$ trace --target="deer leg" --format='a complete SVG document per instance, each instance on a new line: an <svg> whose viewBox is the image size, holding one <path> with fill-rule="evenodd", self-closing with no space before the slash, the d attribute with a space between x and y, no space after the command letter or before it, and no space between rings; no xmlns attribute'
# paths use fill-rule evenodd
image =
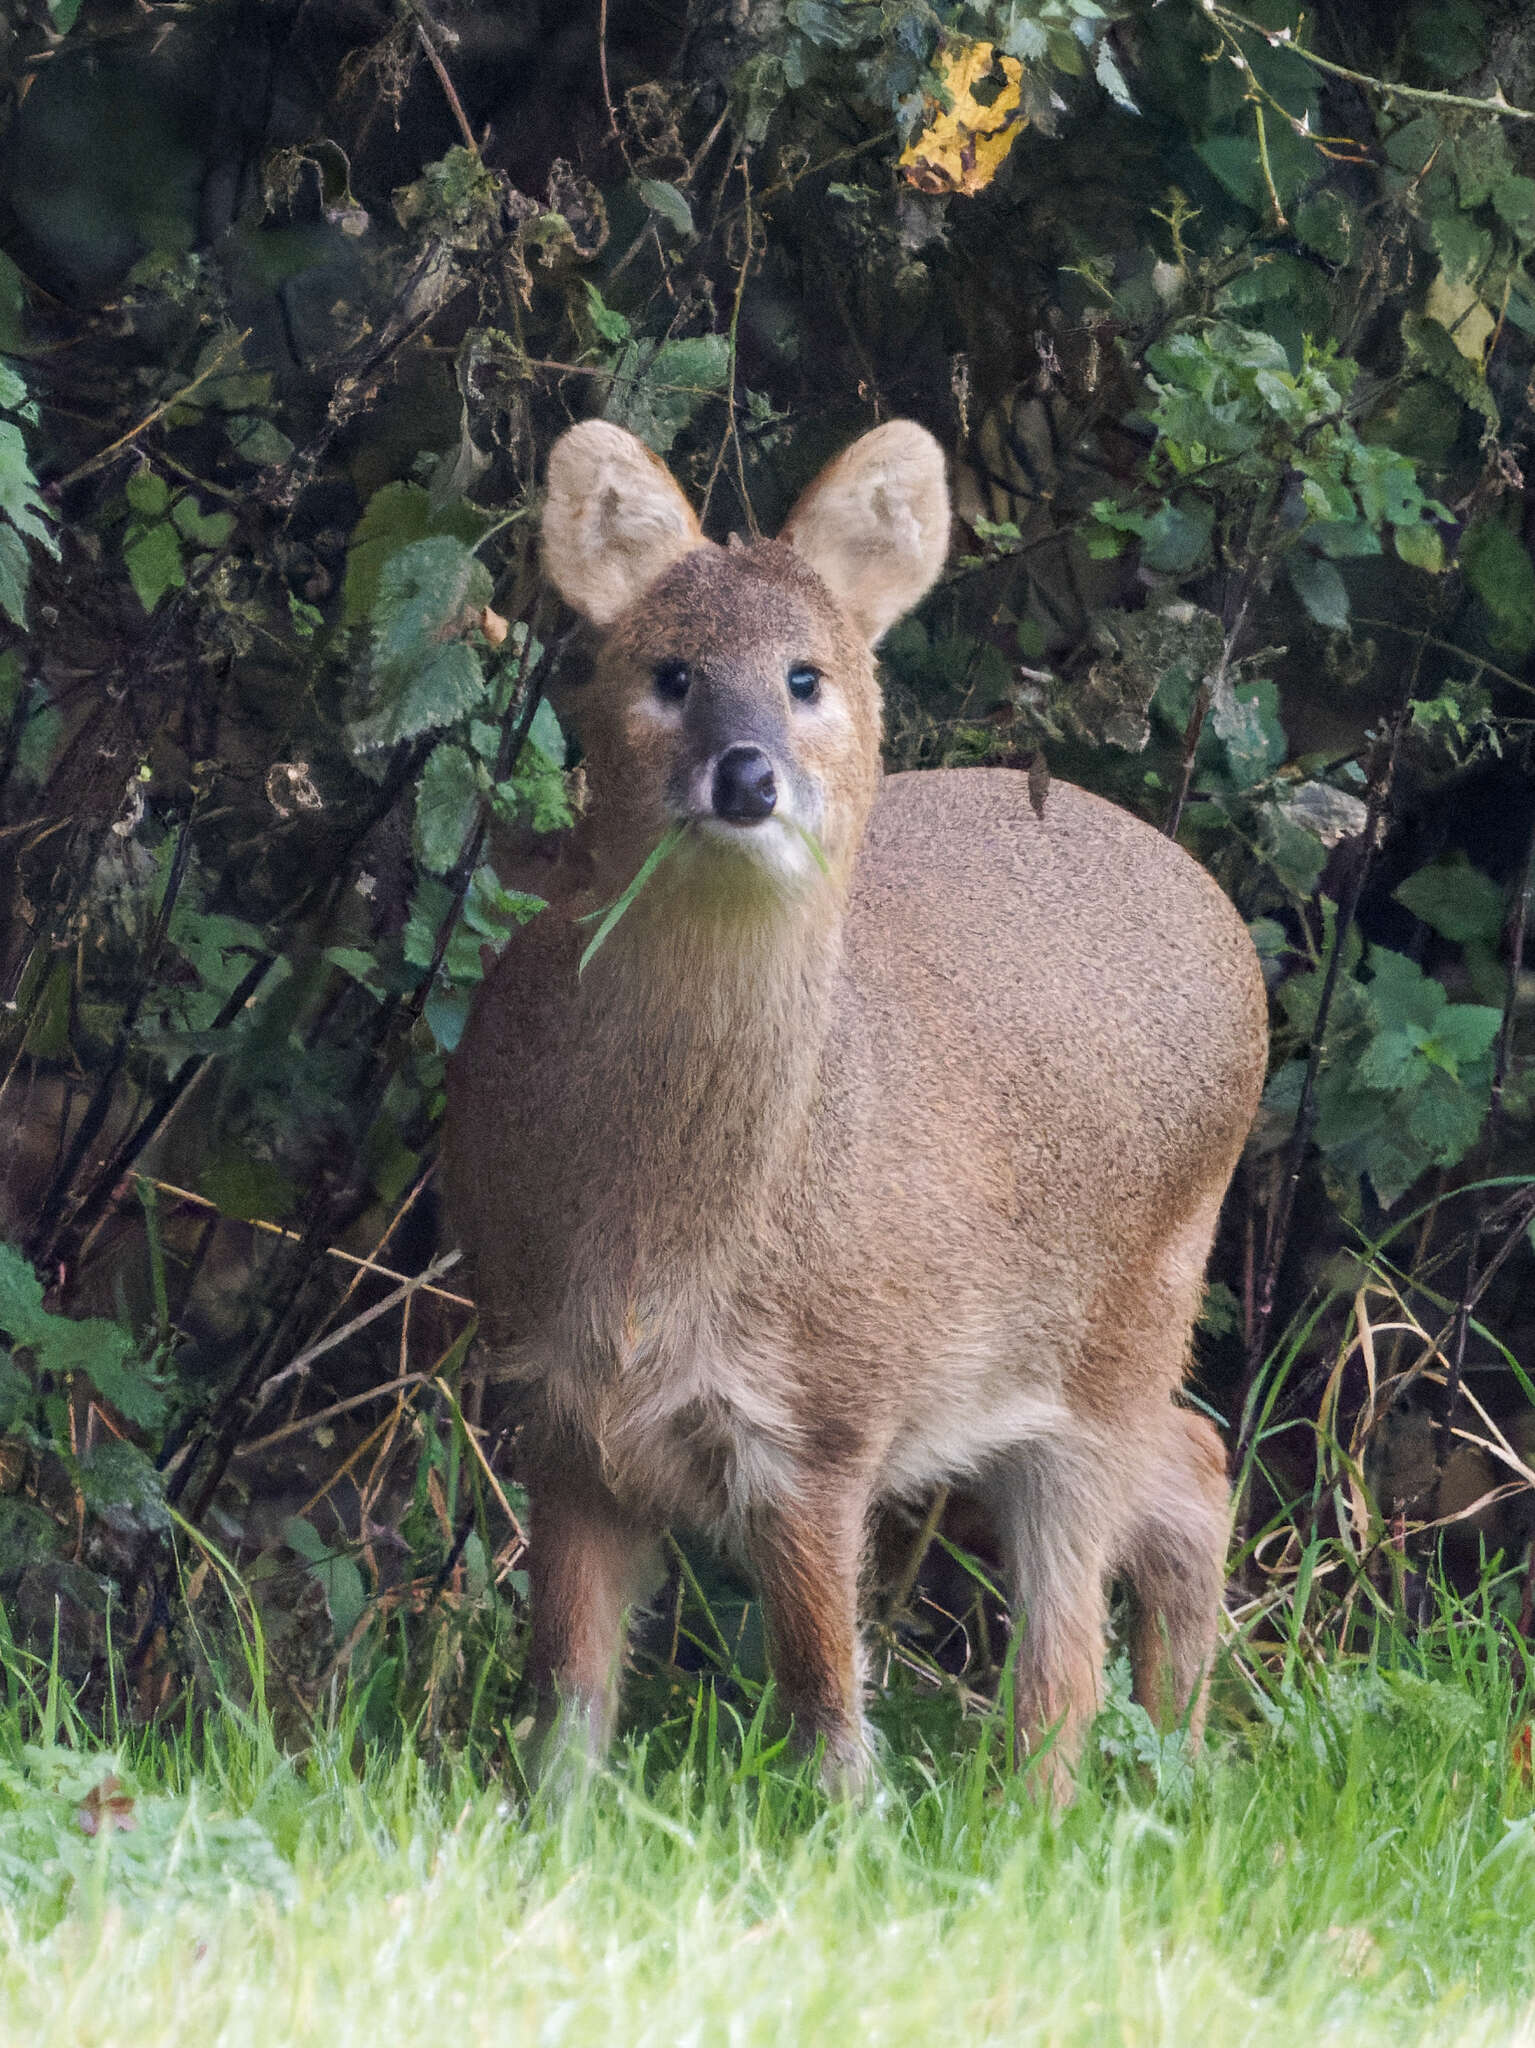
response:
<svg viewBox="0 0 1535 2048"><path fill-rule="evenodd" d="M1123 1562L1135 1600L1131 1653L1135 1696L1162 1727L1176 1726L1185 1716L1196 1742L1203 1722L1208 1681L1215 1651L1226 1565L1230 1507L1224 1446L1209 1420L1185 1409L1172 1409L1165 1451L1143 1480L1143 1505L1131 1526Z"/></svg>
<svg viewBox="0 0 1535 2048"><path fill-rule="evenodd" d="M543 1761L575 1747L595 1761L606 1751L615 1721L628 1609L654 1589L657 1533L626 1514L583 1453L568 1451L553 1456L546 1450L538 1459L529 1487L531 1524L529 1567L533 1620L527 1673L537 1698L535 1737Z"/></svg>
<svg viewBox="0 0 1535 2048"><path fill-rule="evenodd" d="M1106 1584L1109 1550L1100 1497L1087 1448L1038 1440L1011 1454L996 1472L987 1491L996 1514L1013 1592L1017 1646L1014 1665L1014 1712L1019 1752L1042 1751L1038 1768L1042 1790L1059 1804L1072 1797L1072 1776L1087 1729L1101 1704L1107 1618Z"/></svg>
<svg viewBox="0 0 1535 2048"><path fill-rule="evenodd" d="M797 1742L807 1750L824 1741L824 1775L830 1790L857 1791L867 1779L871 1746L862 1710L862 1660L858 1629L858 1583L863 1541L863 1494L840 1477L789 1506L763 1510L752 1518L747 1537L749 1559L763 1597L773 1675Z"/></svg>

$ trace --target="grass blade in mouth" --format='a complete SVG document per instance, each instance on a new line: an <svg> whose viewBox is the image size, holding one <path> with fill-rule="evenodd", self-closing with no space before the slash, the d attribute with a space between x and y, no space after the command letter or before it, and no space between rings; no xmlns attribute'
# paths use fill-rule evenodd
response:
<svg viewBox="0 0 1535 2048"><path fill-rule="evenodd" d="M600 918L600 923L583 951L578 964L578 976L583 974L592 959L664 859L673 851L686 830L686 823L676 823L668 828L621 894L607 907L585 914L575 921L583 923Z"/></svg>
<svg viewBox="0 0 1535 2048"><path fill-rule="evenodd" d="M817 835L797 820L791 817L786 820L801 837L809 850L822 874L829 878L831 872L828 859Z"/></svg>

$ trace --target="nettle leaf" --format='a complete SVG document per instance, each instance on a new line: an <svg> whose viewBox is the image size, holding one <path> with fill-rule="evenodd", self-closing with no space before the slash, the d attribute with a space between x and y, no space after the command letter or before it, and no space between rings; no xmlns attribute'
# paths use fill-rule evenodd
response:
<svg viewBox="0 0 1535 2048"><path fill-rule="evenodd" d="M372 608L375 664L382 671L402 671L419 663L434 646L440 649L449 633L462 631L468 617L487 606L494 586L488 572L462 540L446 533L417 540L391 554L381 567Z"/></svg>
<svg viewBox="0 0 1535 2048"><path fill-rule="evenodd" d="M57 558L59 545L48 521L51 516L38 491L30 465L26 445L19 428L8 420L0 420L0 509L23 535L41 543Z"/></svg>
<svg viewBox="0 0 1535 2048"><path fill-rule="evenodd" d="M31 1346L35 1344L51 1319L44 1308L44 1289L33 1268L17 1248L0 1242L0 1329L16 1344Z"/></svg>
<svg viewBox="0 0 1535 2048"><path fill-rule="evenodd" d="M707 399L724 387L729 377L729 341L723 334L673 340L657 346L648 342L630 342L624 345L613 371L613 381L603 416L637 434L655 452L664 456Z"/></svg>
<svg viewBox="0 0 1535 2048"><path fill-rule="evenodd" d="M1333 630L1346 629L1350 614L1348 595L1339 572L1331 560L1304 549L1297 549L1286 558L1286 565L1290 580L1308 615L1318 624Z"/></svg>
<svg viewBox="0 0 1535 2048"><path fill-rule="evenodd" d="M356 625L371 617L384 564L412 542L445 534L471 546L483 536L490 522L489 516L462 499L434 507L430 492L419 484L393 481L374 492L351 538L343 587L343 624Z"/></svg>
<svg viewBox="0 0 1535 2048"><path fill-rule="evenodd" d="M50 1315L46 1332L32 1344L42 1369L59 1375L79 1371L90 1379L102 1397L130 1423L146 1429L156 1429L165 1419L168 1398L155 1375L139 1360L132 1334L117 1324L98 1317L81 1321Z"/></svg>
<svg viewBox="0 0 1535 2048"><path fill-rule="evenodd" d="M26 598L30 580L30 562L24 541L13 527L0 525L0 608L18 629L26 631Z"/></svg>
<svg viewBox="0 0 1535 2048"><path fill-rule="evenodd" d="M1416 871L1393 892L1395 899L1442 936L1460 944L1476 941L1495 943L1501 931L1505 912L1505 893L1500 885L1472 866L1465 854L1461 852Z"/></svg>
<svg viewBox="0 0 1535 2048"><path fill-rule="evenodd" d="M1427 1085L1412 1099L1407 1111L1407 1129L1429 1154L1430 1164L1447 1168L1458 1163L1478 1140L1490 1100L1490 1087L1485 1084L1478 1090L1458 1085L1451 1074L1431 1074Z"/></svg>
<svg viewBox="0 0 1535 2048"><path fill-rule="evenodd" d="M453 723L480 705L486 694L485 678L477 653L462 640L437 648L413 674L383 722L386 745Z"/></svg>
<svg viewBox="0 0 1535 2048"><path fill-rule="evenodd" d="M425 762L417 788L414 827L414 841L417 860L431 874L443 874L457 862L474 823L480 799L480 771L470 754L461 745L440 743Z"/></svg>
<svg viewBox="0 0 1535 2048"><path fill-rule="evenodd" d="M1218 691L1211 706L1210 727L1223 746L1229 770L1238 787L1248 787L1260 781L1284 761L1288 744L1278 713L1278 692L1273 682L1264 680Z"/></svg>
<svg viewBox="0 0 1535 2048"><path fill-rule="evenodd" d="M130 526L124 542L124 559L134 591L145 613L152 613L167 592L184 587L185 573L180 542L174 527L167 521L162 520L147 526Z"/></svg>
<svg viewBox="0 0 1535 2048"><path fill-rule="evenodd" d="M1448 1002L1443 987L1406 956L1376 944L1369 948L1366 962L1371 978L1366 988L1371 1008L1382 1030L1399 1029L1412 1023L1432 1032Z"/></svg>
<svg viewBox="0 0 1535 2048"><path fill-rule="evenodd" d="M1523 659L1535 646L1535 565L1519 537L1495 513L1478 521L1463 535L1457 559L1468 584L1492 615L1492 642L1501 652Z"/></svg>
<svg viewBox="0 0 1535 2048"><path fill-rule="evenodd" d="M1448 1004L1423 1049L1426 1057L1456 1075L1488 1055L1502 1025L1501 1009L1484 1005Z"/></svg>

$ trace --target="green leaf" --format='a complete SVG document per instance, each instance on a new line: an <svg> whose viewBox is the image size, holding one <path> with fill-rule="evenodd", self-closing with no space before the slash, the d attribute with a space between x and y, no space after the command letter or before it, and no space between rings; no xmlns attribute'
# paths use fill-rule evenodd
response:
<svg viewBox="0 0 1535 2048"><path fill-rule="evenodd" d="M1492 641L1500 652L1522 659L1535 647L1535 565L1519 537L1494 513L1476 522L1461 539L1457 561L1469 585L1493 618Z"/></svg>
<svg viewBox="0 0 1535 2048"><path fill-rule="evenodd" d="M373 954L360 948L336 946L324 949L323 959L343 972L365 989L377 1001L383 1001L386 991L379 979L379 963Z"/></svg>
<svg viewBox="0 0 1535 2048"><path fill-rule="evenodd" d="M653 179L641 179L637 181L640 195L647 207L662 217L680 236L691 237L695 232L692 212L688 201L676 186L670 182ZM610 335L610 340L623 338Z"/></svg>
<svg viewBox="0 0 1535 2048"><path fill-rule="evenodd" d="M1505 891L1491 878L1473 867L1462 851L1416 871L1393 892L1395 899L1442 936L1460 944L1474 941L1495 942L1501 933L1505 911Z"/></svg>
<svg viewBox="0 0 1535 2048"><path fill-rule="evenodd" d="M271 466L284 462L292 455L294 448L292 440L265 417L257 415L234 415L227 420L227 430L234 449L246 461L259 466Z"/></svg>
<svg viewBox="0 0 1535 2048"><path fill-rule="evenodd" d="M0 509L23 535L40 543L57 557L58 543L49 523L52 516L39 494L30 465L26 444L18 427L11 420L0 420Z"/></svg>
<svg viewBox="0 0 1535 2048"><path fill-rule="evenodd" d="M417 788L414 827L415 856L429 873L443 874L458 861L476 817L480 798L479 773L471 756L462 746L442 742L433 751L424 765Z"/></svg>
<svg viewBox="0 0 1535 2048"><path fill-rule="evenodd" d="M1338 570L1330 560L1298 548L1285 559L1290 580L1308 615L1321 626L1336 630L1346 628L1350 614L1347 592Z"/></svg>
<svg viewBox="0 0 1535 2048"><path fill-rule="evenodd" d="M276 1221L293 1211L297 1201L297 1191L289 1177L270 1161L257 1159L230 1145L201 1173L200 1191L217 1205L220 1215L240 1221Z"/></svg>
<svg viewBox="0 0 1535 2048"><path fill-rule="evenodd" d="M236 524L234 514L227 512L203 513L194 497L187 493L177 498L171 508L171 518L177 529L188 542L210 549L222 546L232 533Z"/></svg>
<svg viewBox="0 0 1535 2048"><path fill-rule="evenodd" d="M1374 944L1368 949L1367 964L1372 978L1366 987L1371 1010L1384 1030L1399 1029L1414 1023L1427 1033L1437 1028L1447 1002L1443 987L1404 955Z"/></svg>
<svg viewBox="0 0 1535 2048"><path fill-rule="evenodd" d="M91 1380L102 1397L130 1423L149 1430L163 1422L167 1406L165 1391L139 1359L132 1335L117 1324L100 1318L77 1320L50 1315L46 1333L34 1345L40 1366L53 1374L83 1373Z"/></svg>
<svg viewBox="0 0 1535 2048"><path fill-rule="evenodd" d="M325 1540L309 1521L293 1515L282 1522L282 1539L304 1563L323 1591L337 1642L345 1641L363 1614L367 1602L363 1579L354 1560Z"/></svg>
<svg viewBox="0 0 1535 2048"><path fill-rule="evenodd" d="M390 744L452 723L479 705L485 697L485 681L478 655L465 641L455 641L439 647L412 675L386 720L386 743Z"/></svg>
<svg viewBox="0 0 1535 2048"><path fill-rule="evenodd" d="M170 502L170 490L164 479L152 469L144 467L130 475L125 486L125 495L130 508L149 519L157 518L165 512Z"/></svg>
<svg viewBox="0 0 1535 2048"><path fill-rule="evenodd" d="M1143 532L1141 559L1143 566L1153 571L1176 575L1186 574L1195 568L1205 556L1213 526L1214 507L1207 499L1186 497L1161 506L1148 522Z"/></svg>
<svg viewBox="0 0 1535 2048"><path fill-rule="evenodd" d="M30 561L24 541L12 526L0 525L0 608L18 629L25 631L27 627L25 606L30 577Z"/></svg>
<svg viewBox="0 0 1535 2048"><path fill-rule="evenodd" d="M1416 524L1402 525L1394 528L1393 537L1397 554L1404 563L1432 574L1440 574L1446 565L1443 542L1439 527L1431 521L1425 520Z"/></svg>
<svg viewBox="0 0 1535 2048"><path fill-rule="evenodd" d="M437 534L449 534L471 545L483 535L487 522L485 515L461 500L435 509L429 492L421 485L395 481L374 492L352 535L343 588L343 624L360 624L372 614L383 564L412 542Z"/></svg>
<svg viewBox="0 0 1535 2048"><path fill-rule="evenodd" d="M602 295L589 280L582 280L587 296L588 312L595 330L602 339L614 345L627 341L631 333L631 323L624 315L607 305ZM394 486L386 488L402 489L411 487Z"/></svg>
<svg viewBox="0 0 1535 2048"><path fill-rule="evenodd" d="M372 610L375 662L378 669L400 671L413 667L434 649L442 653L446 634L463 630L471 616L488 604L493 586L488 572L462 540L448 534L433 534L391 553L380 568Z"/></svg>
<svg viewBox="0 0 1535 2048"><path fill-rule="evenodd" d="M0 1243L0 1329L16 1344L31 1346L37 1343L51 1319L43 1307L44 1290L32 1267L19 1250L7 1243Z"/></svg>
<svg viewBox="0 0 1535 2048"><path fill-rule="evenodd" d="M1484 1005L1449 1004L1441 1015L1432 1037L1440 1054L1451 1062L1457 1071L1475 1064L1488 1054L1502 1026L1502 1009Z"/></svg>
<svg viewBox="0 0 1535 2048"><path fill-rule="evenodd" d="M163 520L146 527L130 527L124 546L124 559L133 588L145 613L152 613L160 601L169 591L181 588L186 580L179 539L171 523Z"/></svg>

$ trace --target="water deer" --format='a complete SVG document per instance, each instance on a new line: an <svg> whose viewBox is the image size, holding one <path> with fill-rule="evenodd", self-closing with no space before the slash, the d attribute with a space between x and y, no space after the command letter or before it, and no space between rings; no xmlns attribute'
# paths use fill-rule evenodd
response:
<svg viewBox="0 0 1535 2048"><path fill-rule="evenodd" d="M867 433L818 476L775 541L714 546L663 465L623 429L592 421L567 430L551 453L542 542L547 576L601 636L577 713L590 801L552 906L516 937L485 983L450 1072L446 1160L450 1212L472 1264L492 1374L525 1382L533 1614L530 1668L544 1723L600 1752L613 1724L627 1608L653 1584L655 1544L669 1524L714 1532L741 1551L761 1593L779 1698L834 1780L857 1782L869 1759L857 1604L873 1507L959 1479L994 1513L1017 1607L1016 1720L1060 1792L1100 1696L1108 1582L1122 1576L1134 1596L1134 1683L1158 1714L1200 1720L1221 1598L1229 1503L1222 1443L1209 1422L1178 1401L1218 1211L1254 1111L1266 1059L1265 1003L1254 951L1238 914L1199 865L1145 822L1059 782L1036 815L1023 775L1002 769L881 774L881 702L872 649L939 575L950 528L943 459L927 431L897 420ZM590 910L616 899L667 835L673 843L581 973Z"/></svg>

